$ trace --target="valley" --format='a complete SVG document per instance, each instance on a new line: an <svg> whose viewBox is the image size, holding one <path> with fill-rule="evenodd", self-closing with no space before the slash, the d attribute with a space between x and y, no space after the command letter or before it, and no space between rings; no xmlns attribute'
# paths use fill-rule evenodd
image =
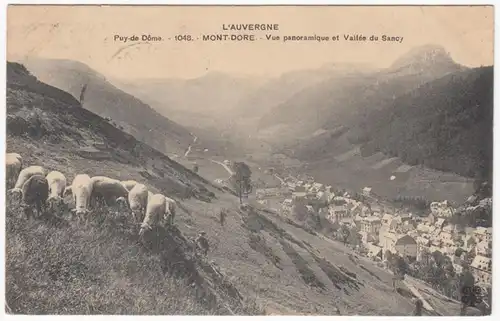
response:
<svg viewBox="0 0 500 321"><path fill-rule="evenodd" d="M7 235L6 296L10 310L17 314L96 314L347 315L411 316L417 298L424 301L424 315L460 316L461 312L458 289L464 261L473 266L472 258L454 255L458 249L488 258L487 250L467 243L471 237L488 248L491 232L491 191L480 186L490 186L492 178L492 67L470 68L458 64L439 46L429 45L411 50L387 68L374 68L361 64L329 64L315 70L290 71L278 77L237 76L212 71L196 79L110 79L85 64L70 60L28 58L7 64L7 153L20 153L24 163L62 172L70 182L78 173L140 182L153 192L166 194L179 206L174 226L159 227L145 240L139 238L128 212L110 208L100 208L90 223L83 225L69 217L69 209L75 206L70 198L64 200L68 207L63 213L49 213L48 220L24 223L19 206L8 197L6 216ZM230 182L242 175L235 167L239 162L247 165L251 172L248 192ZM430 276L416 273L424 268L423 251L447 283L434 282ZM210 246L207 256L197 255L195 238L204 230ZM416 253L403 256L397 242L411 238ZM483 225L463 226L456 221L467 215L478 215ZM394 283L399 276L399 254L407 267L401 283ZM491 271L473 272L475 279L491 278ZM31 241L52 244L38 251ZM117 295L115 302L103 297ZM220 212L228 213L224 222ZM90 285L99 281L100 289ZM348 229L349 239L342 236Z"/></svg>

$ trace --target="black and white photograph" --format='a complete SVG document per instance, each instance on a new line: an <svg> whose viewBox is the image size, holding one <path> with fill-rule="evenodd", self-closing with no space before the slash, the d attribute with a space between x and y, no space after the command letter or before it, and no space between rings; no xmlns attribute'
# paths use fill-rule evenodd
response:
<svg viewBox="0 0 500 321"><path fill-rule="evenodd" d="M6 9L5 199L5 308L6 315L257 316L487 316L492 315L494 30L494 5L413 6L267 5L87 5L9 4Z"/></svg>

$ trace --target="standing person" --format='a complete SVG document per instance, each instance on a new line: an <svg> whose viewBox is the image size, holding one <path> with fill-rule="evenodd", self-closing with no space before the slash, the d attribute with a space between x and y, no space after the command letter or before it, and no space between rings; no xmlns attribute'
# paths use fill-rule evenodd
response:
<svg viewBox="0 0 500 321"><path fill-rule="evenodd" d="M196 243L197 248L201 250L203 254L204 255L206 256L209 250L209 243L207 239L206 238L206 233L203 231L201 231L195 241Z"/></svg>
<svg viewBox="0 0 500 321"><path fill-rule="evenodd" d="M220 223L222 227L224 226L226 215L227 217L227 211L224 207L222 210L221 208L220 215Z"/></svg>

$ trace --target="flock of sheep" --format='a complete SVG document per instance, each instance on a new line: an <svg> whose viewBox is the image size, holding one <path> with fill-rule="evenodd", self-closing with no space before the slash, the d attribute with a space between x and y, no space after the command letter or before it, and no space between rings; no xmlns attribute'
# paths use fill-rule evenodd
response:
<svg viewBox="0 0 500 321"><path fill-rule="evenodd" d="M10 196L21 200L25 208L25 215L30 218L34 206L39 216L49 209L55 209L64 205L64 197L72 195L75 205L71 212L79 218L89 219L92 209L99 205L112 206L116 205L130 209L137 224L141 222L139 235L143 234L146 230L150 230L163 219L172 224L175 217L176 207L176 202L172 199L161 194L153 194L145 185L132 180L122 181L103 176L90 177L86 174L77 174L71 184L67 185L66 177L61 172L55 171L48 172L41 166L31 166L23 168L22 156L17 153L6 153L6 181Z"/></svg>

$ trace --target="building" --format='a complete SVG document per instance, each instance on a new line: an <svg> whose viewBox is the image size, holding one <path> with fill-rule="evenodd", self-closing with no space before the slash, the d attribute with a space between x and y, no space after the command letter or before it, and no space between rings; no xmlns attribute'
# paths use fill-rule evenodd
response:
<svg viewBox="0 0 500 321"><path fill-rule="evenodd" d="M381 222L383 226L388 227L389 227L393 219L393 216L389 214L384 214L382 217L382 218Z"/></svg>
<svg viewBox="0 0 500 321"><path fill-rule="evenodd" d="M379 234L379 244L383 249L385 260L385 252L389 251L392 253L396 253L403 257L409 257L415 259L417 258L418 248L416 240L412 237L408 235L404 234L399 235L395 233L391 232L384 232Z"/></svg>
<svg viewBox="0 0 500 321"><path fill-rule="evenodd" d="M441 241L444 246L453 246L455 243L453 239L453 230L448 227L450 226L444 226L446 227L442 229L438 236L439 240Z"/></svg>
<svg viewBox="0 0 500 321"><path fill-rule="evenodd" d="M462 243L463 243L461 247L466 251L469 252L475 247L476 243L474 236L469 234L470 235L464 234L466 235L462 235Z"/></svg>
<svg viewBox="0 0 500 321"><path fill-rule="evenodd" d="M432 202L430 205L431 213L435 215L437 217L449 217L453 216L454 212L454 211L453 207L449 204L447 200L446 200L442 202Z"/></svg>
<svg viewBox="0 0 500 321"><path fill-rule="evenodd" d="M292 200L295 202L305 202L307 199L307 193L305 192L293 192L292 195Z"/></svg>
<svg viewBox="0 0 500 321"><path fill-rule="evenodd" d="M383 254L383 250L382 247L378 246L368 243L366 246L368 251L367 254L368 257L374 259L378 257L378 258L382 259Z"/></svg>
<svg viewBox="0 0 500 321"><path fill-rule="evenodd" d="M471 264L470 267L476 283L480 283L491 284L492 278L491 280L492 264L491 258L480 255L476 255Z"/></svg>
<svg viewBox="0 0 500 321"><path fill-rule="evenodd" d="M434 225L436 221L436 216L432 213L428 215L425 219L426 223L429 225Z"/></svg>
<svg viewBox="0 0 500 321"><path fill-rule="evenodd" d="M403 235L398 237L396 242L394 246L396 251L400 256L405 257L409 257L415 259L417 258L417 248L418 248L416 240L412 237L408 235Z"/></svg>
<svg viewBox="0 0 500 321"><path fill-rule="evenodd" d="M436 228L441 230L445 225L446 222L444 218L439 218L435 221L434 225Z"/></svg>
<svg viewBox="0 0 500 321"><path fill-rule="evenodd" d="M490 242L492 241L492 228L478 227L474 232L474 234L476 238L479 242L483 241Z"/></svg>
<svg viewBox="0 0 500 321"><path fill-rule="evenodd" d="M476 255L479 255L487 257L491 257L492 253L491 248L491 242L482 241L478 243L475 248Z"/></svg>
<svg viewBox="0 0 500 321"><path fill-rule="evenodd" d="M343 219L347 217L348 217L348 212L345 204L343 205L330 205L329 208L329 213L328 217L331 222L339 222Z"/></svg>
<svg viewBox="0 0 500 321"><path fill-rule="evenodd" d="M414 238L420 237L418 236L420 235L417 230L413 229L414 230L407 231L406 234Z"/></svg>
<svg viewBox="0 0 500 321"><path fill-rule="evenodd" d="M314 214L315 212L314 208L310 205L306 205L306 209L309 214Z"/></svg>
<svg viewBox="0 0 500 321"><path fill-rule="evenodd" d="M293 205L293 201L290 199L285 199L282 203L282 209L286 211L290 211Z"/></svg>
<svg viewBox="0 0 500 321"><path fill-rule="evenodd" d="M260 189L257 189L256 192L256 198L259 199L271 198L281 196L285 194L283 190L279 188L264 188Z"/></svg>
<svg viewBox="0 0 500 321"><path fill-rule="evenodd" d="M384 229L381 229L379 235L379 245L382 247L383 251L383 260L387 259L386 254L387 251L394 253L396 252L395 248L395 244L397 240L397 235L391 232L384 231Z"/></svg>
<svg viewBox="0 0 500 321"><path fill-rule="evenodd" d="M375 216L368 216L370 217L365 217L360 223L360 230L371 234L378 234L382 225L381 219Z"/></svg>
<svg viewBox="0 0 500 321"><path fill-rule="evenodd" d="M316 198L319 202L324 203L328 202L328 197L327 193L326 193L322 191L318 191L316 195Z"/></svg>
<svg viewBox="0 0 500 321"><path fill-rule="evenodd" d="M349 227L352 228L356 227L355 223L353 219L354 218L346 217L344 218L339 221L341 225L344 225Z"/></svg>
<svg viewBox="0 0 500 321"><path fill-rule="evenodd" d="M421 223L417 225L416 229L420 234L424 234L429 233L429 225L423 224L425 223Z"/></svg>
<svg viewBox="0 0 500 321"><path fill-rule="evenodd" d="M367 197L370 197L371 195L372 188L370 187L364 187L362 191L363 195Z"/></svg>
<svg viewBox="0 0 500 321"><path fill-rule="evenodd" d="M427 239L423 237L418 237L416 238L417 246L417 260L422 260L424 252L425 253L430 253L430 248L429 250L430 243L431 242Z"/></svg>
<svg viewBox="0 0 500 321"><path fill-rule="evenodd" d="M311 191L313 192L317 192L324 191L325 189L323 184L319 183L313 183L310 188Z"/></svg>

